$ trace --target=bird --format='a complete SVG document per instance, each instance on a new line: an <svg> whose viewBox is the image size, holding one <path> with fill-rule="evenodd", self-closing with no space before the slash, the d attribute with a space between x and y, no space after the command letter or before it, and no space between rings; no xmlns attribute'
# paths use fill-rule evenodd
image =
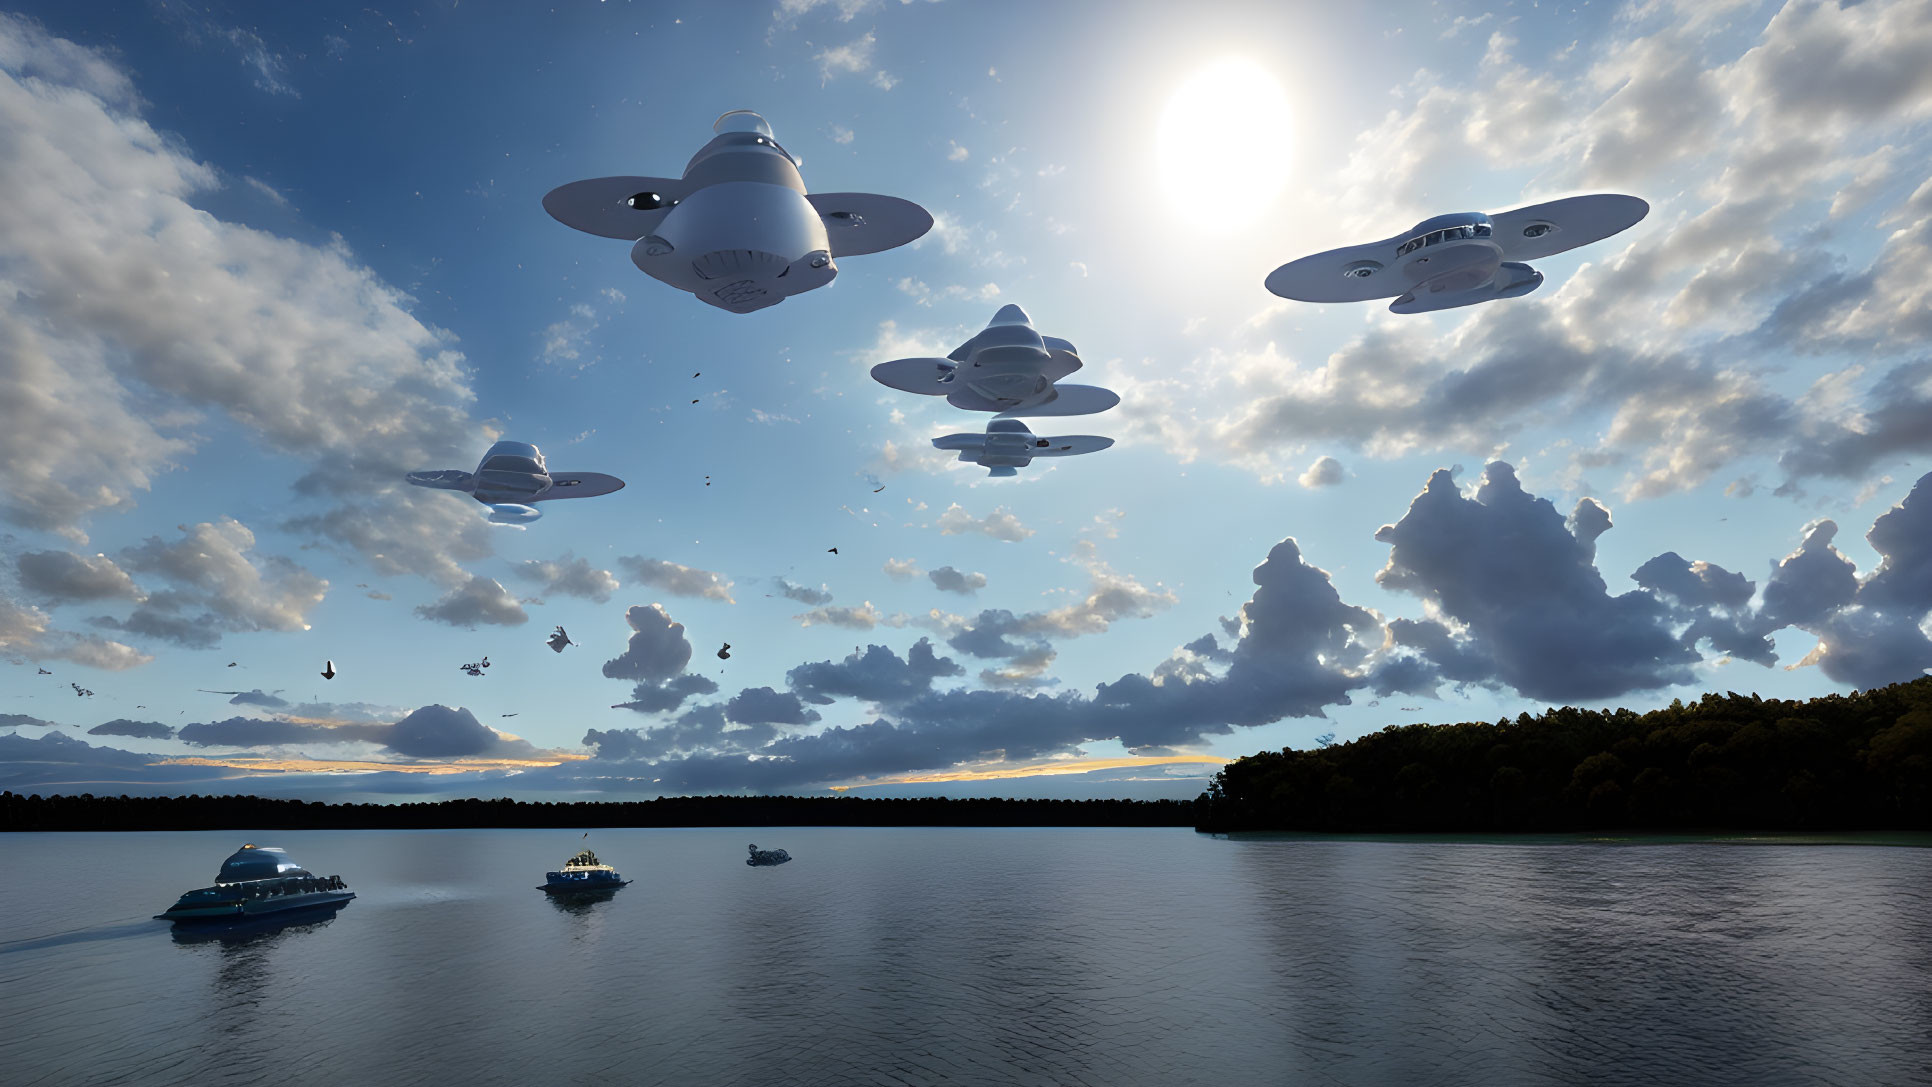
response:
<svg viewBox="0 0 1932 1087"><path fill-rule="evenodd" d="M93 691L83 688L76 683L69 683L78 697L89 697L94 695Z"/></svg>
<svg viewBox="0 0 1932 1087"><path fill-rule="evenodd" d="M225 667L232 668L238 666L238 662L231 662Z"/></svg>
<svg viewBox="0 0 1932 1087"><path fill-rule="evenodd" d="M332 680L337 673L333 666L332 659L325 661L325 669L319 674L326 680Z"/></svg>
<svg viewBox="0 0 1932 1087"><path fill-rule="evenodd" d="M54 673L46 669L42 668L38 668L38 675L50 675Z"/></svg>
<svg viewBox="0 0 1932 1087"><path fill-rule="evenodd" d="M718 659L729 659L730 656L729 651L731 647L731 643L725 642L717 652Z"/></svg>
<svg viewBox="0 0 1932 1087"><path fill-rule="evenodd" d="M504 714L500 714L500 717L507 718L514 717L520 715L517 713L506 713Z"/></svg>
<svg viewBox="0 0 1932 1087"><path fill-rule="evenodd" d="M546 643L554 652L561 653L565 647L577 644L570 640L564 628L560 626L555 626L553 634L546 639Z"/></svg>
<svg viewBox="0 0 1932 1087"><path fill-rule="evenodd" d="M837 547L832 547L827 549L828 553L835 554L835 555L839 553Z"/></svg>

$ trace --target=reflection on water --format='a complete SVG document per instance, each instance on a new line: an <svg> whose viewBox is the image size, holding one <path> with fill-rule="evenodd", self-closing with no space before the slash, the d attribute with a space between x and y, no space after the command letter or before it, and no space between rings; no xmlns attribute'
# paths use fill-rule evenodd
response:
<svg viewBox="0 0 1932 1087"><path fill-rule="evenodd" d="M1168 829L792 828L784 833L801 860L772 870L746 867L743 830L600 830L600 847L637 878L625 891L553 897L530 886L558 855L555 831L315 832L274 836L302 857L324 857L357 886L356 911L161 936L151 902L231 845L233 833L0 836L0 868L36 872L61 851L82 848L125 882L75 900L53 900L22 881L0 881L0 912L13 939L0 945L0 1063L8 1083L287 1082L523 1084L557 1082L557 1053L604 1079L636 1084L1244 1084L1932 1083L1932 849L1799 846L1520 844L1207 838Z"/></svg>
<svg viewBox="0 0 1932 1087"><path fill-rule="evenodd" d="M600 904L610 901L620 888L614 887L594 890L551 892L544 894L551 904L562 913L581 916L587 914Z"/></svg>
<svg viewBox="0 0 1932 1087"><path fill-rule="evenodd" d="M172 942L183 945L216 943L232 947L267 941L281 935L305 932L328 925L348 902L344 901L273 914L232 920L175 922L172 927Z"/></svg>

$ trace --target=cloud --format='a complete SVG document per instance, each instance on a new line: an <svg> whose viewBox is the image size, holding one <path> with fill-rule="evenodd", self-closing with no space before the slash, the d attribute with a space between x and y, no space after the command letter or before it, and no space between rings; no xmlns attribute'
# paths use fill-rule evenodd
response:
<svg viewBox="0 0 1932 1087"><path fill-rule="evenodd" d="M183 538L171 544L156 536L120 552L126 568L173 582L175 589L148 593L126 620L95 619L97 625L168 640L188 647L205 648L218 644L222 632L308 631L307 614L324 599L329 583L289 560L278 556L254 557L255 534L240 522L225 517L218 522L182 526Z"/></svg>
<svg viewBox="0 0 1932 1087"><path fill-rule="evenodd" d="M661 681L644 681L636 684L631 701L612 706L642 713L659 713L675 711L688 699L716 693L719 689L716 682L703 675L686 672Z"/></svg>
<svg viewBox="0 0 1932 1087"><path fill-rule="evenodd" d="M463 586L451 590L431 604L416 606L415 613L420 617L445 624L473 629L478 625L516 626L527 622L528 616L518 600L494 579L475 574Z"/></svg>
<svg viewBox="0 0 1932 1087"><path fill-rule="evenodd" d="M22 553L16 561L21 589L47 603L64 603L87 600L125 599L138 600L144 595L127 572L104 554L88 558L64 551L43 551Z"/></svg>
<svg viewBox="0 0 1932 1087"><path fill-rule="evenodd" d="M742 724L768 724L801 725L814 723L820 720L820 713L806 707L799 696L790 692L778 692L769 687L745 688L725 704L725 719Z"/></svg>
<svg viewBox="0 0 1932 1087"><path fill-rule="evenodd" d="M902 702L930 691L933 679L961 676L965 671L952 660L936 656L929 639L923 637L912 646L903 660L884 645L869 645L863 653L855 652L837 663L828 661L801 664L787 672L787 685L805 701L820 705L831 704L836 698L847 697L875 703Z"/></svg>
<svg viewBox="0 0 1932 1087"><path fill-rule="evenodd" d="M1342 465L1334 457L1323 455L1313 462L1305 472L1298 477L1298 482L1305 488L1314 489L1341 483L1345 477Z"/></svg>
<svg viewBox="0 0 1932 1087"><path fill-rule="evenodd" d="M883 565L883 572L889 577L895 580L904 581L917 577L922 572L914 559L906 559L888 558Z"/></svg>
<svg viewBox="0 0 1932 1087"><path fill-rule="evenodd" d="M504 744L503 738L494 730L480 723L470 710L437 705L422 706L390 726L382 742L393 752L411 758L453 758L485 754L500 750Z"/></svg>
<svg viewBox="0 0 1932 1087"><path fill-rule="evenodd" d="M516 573L525 579L542 583L544 593L587 599L597 603L606 603L621 585L609 571L595 568L586 560L568 553L555 560L527 560L516 565Z"/></svg>
<svg viewBox="0 0 1932 1087"><path fill-rule="evenodd" d="M830 605L816 608L794 617L802 626L829 625L860 630L869 630L881 624L898 625L904 617L889 616L881 612L868 600L857 606Z"/></svg>
<svg viewBox="0 0 1932 1087"><path fill-rule="evenodd" d="M251 718L235 717L219 721L189 723L178 728L177 735L181 741L198 746L245 747L291 745L309 743L337 743L354 740L373 740L384 726L362 725L335 726L277 718Z"/></svg>
<svg viewBox="0 0 1932 1087"><path fill-rule="evenodd" d="M475 447L484 435L465 413L472 397L466 372L448 337L410 315L409 300L357 261L341 241L312 245L218 219L195 205L222 184L220 174L148 124L132 85L111 58L52 36L29 20L0 16L0 130L10 134L0 169L0 254L11 288L0 293L0 456L10 472L0 519L85 543L87 522L98 512L130 510L159 473L181 466L223 419L260 449L304 465L298 496L334 506L289 524L360 548L372 563L457 581L459 550L489 552L471 525L438 524L436 511L460 504L398 486L402 471L431 466Z"/></svg>
<svg viewBox="0 0 1932 1087"><path fill-rule="evenodd" d="M1555 700L1597 699L1693 681L1694 652L1680 644L1670 629L1668 610L1654 597L1639 590L1612 597L1593 562L1593 543L1574 535L1550 502L1523 491L1510 464L1490 463L1473 497L1463 497L1447 470L1437 470L1401 520L1378 531L1376 539L1391 545L1389 561L1376 580L1388 590L1413 594L1467 628L1468 638L1487 654L1500 681L1533 698Z"/></svg>
<svg viewBox="0 0 1932 1087"><path fill-rule="evenodd" d="M118 736L151 739L172 739L175 735L175 728L161 723L137 721L125 719L115 719L96 726L88 730L88 735L107 736Z"/></svg>
<svg viewBox="0 0 1932 1087"><path fill-rule="evenodd" d="M861 74L871 67L876 38L873 32L869 31L860 37L844 45L824 49L813 57L819 66L822 82L828 82L842 74Z"/></svg>
<svg viewBox="0 0 1932 1087"><path fill-rule="evenodd" d="M18 604L0 594L0 652L36 659L64 659L79 664L110 671L122 671L148 663L153 657L130 646L93 635L84 635L52 628L50 617L38 608Z"/></svg>
<svg viewBox="0 0 1932 1087"><path fill-rule="evenodd" d="M672 620L659 603L629 607L625 617L633 632L624 653L604 664L601 672L607 678L657 682L670 679L683 671L691 659L692 647L685 637L683 625Z"/></svg>
<svg viewBox="0 0 1932 1087"><path fill-rule="evenodd" d="M983 518L976 520L955 502L940 514L937 523L942 535L958 535L970 533L979 533L1008 542L1018 542L1034 534L1034 530L1024 526L1015 515L1004 507L997 507Z"/></svg>
<svg viewBox="0 0 1932 1087"><path fill-rule="evenodd" d="M971 595L987 585L987 577L981 573L962 573L949 565L931 571L928 575L935 587L942 591L966 595Z"/></svg>
<svg viewBox="0 0 1932 1087"><path fill-rule="evenodd" d="M678 596L697 597L731 603L736 603L730 593L734 583L719 574L658 559L639 556L621 556L617 561L633 578L644 584Z"/></svg>
<svg viewBox="0 0 1932 1087"><path fill-rule="evenodd" d="M781 576L774 580L781 596L808 605L822 605L830 603L834 595L822 585L817 589L802 585L796 584Z"/></svg>

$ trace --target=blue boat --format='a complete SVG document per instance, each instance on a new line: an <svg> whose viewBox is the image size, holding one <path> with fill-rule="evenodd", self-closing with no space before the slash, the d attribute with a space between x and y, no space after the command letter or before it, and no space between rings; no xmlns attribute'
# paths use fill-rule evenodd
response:
<svg viewBox="0 0 1932 1087"><path fill-rule="evenodd" d="M547 883L538 889L551 893L578 893L616 889L632 881L622 879L612 866L602 863L591 850L585 849L572 857L561 870L546 873Z"/></svg>
<svg viewBox="0 0 1932 1087"><path fill-rule="evenodd" d="M260 847L249 843L226 859L219 869L214 885L185 892L172 907L155 918L179 922L222 921L282 914L294 911L338 908L355 897L339 876L317 876L297 864L279 847Z"/></svg>

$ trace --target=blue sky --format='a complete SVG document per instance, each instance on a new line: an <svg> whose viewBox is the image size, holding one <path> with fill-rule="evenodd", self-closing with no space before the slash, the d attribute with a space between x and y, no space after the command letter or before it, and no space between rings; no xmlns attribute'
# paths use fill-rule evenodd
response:
<svg viewBox="0 0 1932 1087"><path fill-rule="evenodd" d="M26 792L248 791L320 798L482 794L548 798L733 791L1192 796L1221 759L1414 721L1489 720L1564 703L1648 708L1717 688L1797 698L1911 678L1932 664L1931 290L1911 262L1932 235L1932 11L1917 3L1390 4L1016 4L783 0L779 3L344 6L26 5L0 23L0 453L0 785ZM538 203L556 184L604 174L676 174L726 109L762 112L814 191L875 191L920 202L937 226L915 245L843 261L835 284L743 317L712 309L637 272L623 244L564 229ZM1453 210L1495 210L1578 191L1632 192L1653 210L1624 235L1538 263L1547 283L1525 298L1424 316L1278 300L1260 285L1275 265ZM1009 302L1082 350L1081 380L1121 392L1118 409L1034 429L1113 436L1114 448L993 479L928 444L984 420L871 382L873 363L949 351ZM556 506L528 530L489 527L475 502L401 485L403 470L469 467L496 436L539 444L554 467L624 476L618 495ZM542 642L556 624L581 644L555 655Z"/></svg>

